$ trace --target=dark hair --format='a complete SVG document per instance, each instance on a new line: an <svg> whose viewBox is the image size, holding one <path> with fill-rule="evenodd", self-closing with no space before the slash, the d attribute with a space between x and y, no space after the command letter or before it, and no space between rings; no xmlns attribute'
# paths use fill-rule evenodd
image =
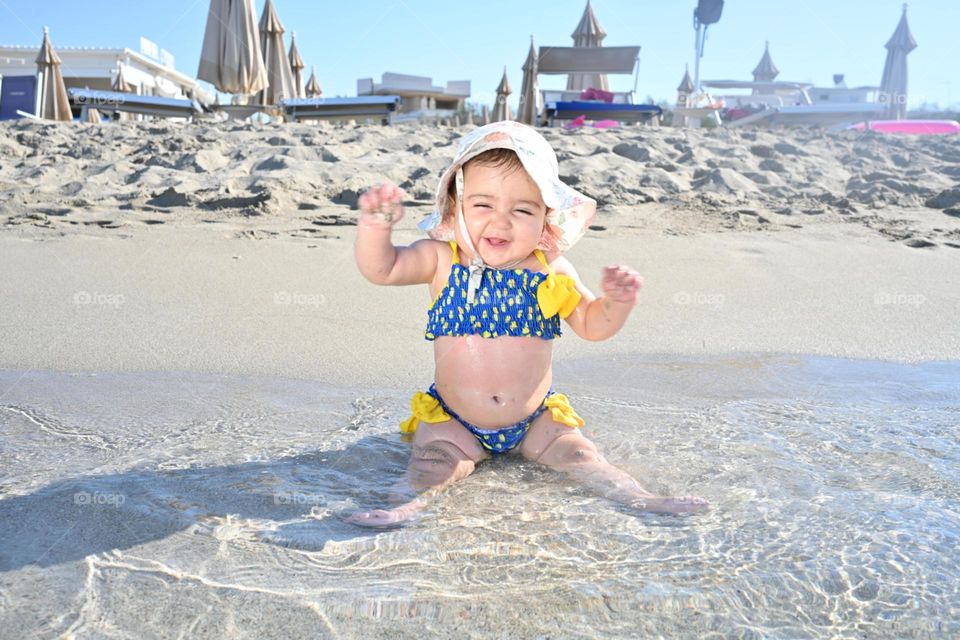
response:
<svg viewBox="0 0 960 640"><path fill-rule="evenodd" d="M467 161L463 166L464 171L473 164L497 168L503 167L511 172L525 168L514 150L505 148L495 148L481 153ZM456 182L455 177L450 180L447 193L447 211L452 212L456 198ZM548 243L543 246L555 246L558 237L557 233L550 224L545 224L544 233ZM549 206L546 214L550 213Z"/></svg>
<svg viewBox="0 0 960 640"><path fill-rule="evenodd" d="M519 169L523 169L523 165L515 151L505 148L495 148L481 153L467 161L463 166L464 173L470 165L477 165L497 168L504 167L512 172ZM448 209L453 207L456 194L456 183L455 179L451 179L448 188Z"/></svg>

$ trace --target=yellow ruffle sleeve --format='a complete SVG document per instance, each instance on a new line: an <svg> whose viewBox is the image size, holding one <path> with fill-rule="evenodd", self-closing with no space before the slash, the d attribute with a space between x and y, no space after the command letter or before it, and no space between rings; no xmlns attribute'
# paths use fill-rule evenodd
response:
<svg viewBox="0 0 960 640"><path fill-rule="evenodd" d="M559 393L555 393L545 399L544 404L550 411L554 421L561 423L574 428L578 428L584 426L585 422L575 411L570 404L566 395Z"/></svg>
<svg viewBox="0 0 960 640"><path fill-rule="evenodd" d="M537 287L537 298L539 306L544 316L548 318L559 313L561 318L565 318L575 310L582 297L580 293L576 288L574 279L568 275L552 273Z"/></svg>
<svg viewBox="0 0 960 640"><path fill-rule="evenodd" d="M407 434L411 434L415 433L421 421L432 423L443 422L452 418L442 409L438 400L427 393L418 391L411 397L411 416L400 424L400 432Z"/></svg>

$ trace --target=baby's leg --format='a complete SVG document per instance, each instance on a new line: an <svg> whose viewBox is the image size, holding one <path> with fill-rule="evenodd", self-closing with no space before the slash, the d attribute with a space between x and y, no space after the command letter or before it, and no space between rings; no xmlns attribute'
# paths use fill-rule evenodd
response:
<svg viewBox="0 0 960 640"><path fill-rule="evenodd" d="M426 500L455 482L468 476L474 471L476 464L489 456L476 440L474 436L454 419L439 423L421 423L414 436L411 458L408 469L401 488L408 493L419 493L416 498L397 507L356 513L347 522L364 526L380 527L396 525L413 517L428 504Z"/></svg>
<svg viewBox="0 0 960 640"><path fill-rule="evenodd" d="M576 429L554 421L547 410L534 421L519 448L520 453L526 458L567 473L605 497L641 510L662 513L681 513L702 510L709 506L707 501L698 497L688 496L674 497L654 495L641 486L637 480L622 470L608 463L599 452L594 444Z"/></svg>

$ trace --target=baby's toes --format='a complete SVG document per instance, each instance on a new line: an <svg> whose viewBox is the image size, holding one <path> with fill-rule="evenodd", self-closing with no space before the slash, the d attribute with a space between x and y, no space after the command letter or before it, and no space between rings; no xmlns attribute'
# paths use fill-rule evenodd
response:
<svg viewBox="0 0 960 640"><path fill-rule="evenodd" d="M678 512L689 512L700 511L709 508L710 504L706 499L698 496L680 496L673 498L673 500Z"/></svg>

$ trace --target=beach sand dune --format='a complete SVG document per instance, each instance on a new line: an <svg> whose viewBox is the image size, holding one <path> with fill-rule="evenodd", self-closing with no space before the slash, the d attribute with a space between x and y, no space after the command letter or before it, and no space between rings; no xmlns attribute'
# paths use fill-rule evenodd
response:
<svg viewBox="0 0 960 640"><path fill-rule="evenodd" d="M390 180L406 188L415 217L430 207L437 178L451 156L463 129L424 127L349 127L298 125L126 123L122 126L17 123L3 125L0 210L0 223L7 227L24 224L65 231L72 227L171 223L234 222L263 215L285 220L287 228L278 220L241 223L243 230L302 235L302 227L351 223L358 193L377 181ZM829 134L815 130L779 131L681 130L666 128L629 128L617 130L546 131L546 136L558 151L563 178L597 200L601 207L595 227L616 227L625 215L633 219L629 227L684 234L708 231L751 229L780 230L833 222L853 223L912 247L960 247L960 231L956 220L960 197L960 149L951 137L900 137L854 133Z"/></svg>

